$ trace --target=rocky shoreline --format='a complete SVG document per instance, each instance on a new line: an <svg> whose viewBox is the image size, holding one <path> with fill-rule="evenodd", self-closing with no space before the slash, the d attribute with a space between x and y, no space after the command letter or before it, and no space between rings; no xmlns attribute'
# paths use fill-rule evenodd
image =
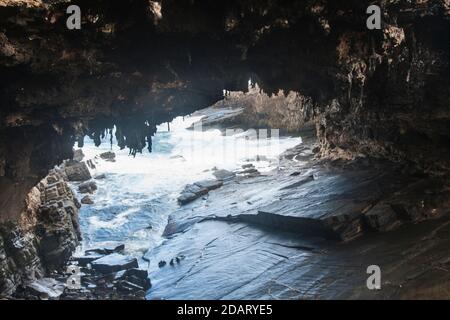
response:
<svg viewBox="0 0 450 320"><path fill-rule="evenodd" d="M426 265L447 269L445 247L448 239L426 234L441 234L440 226L436 229L434 221L443 221L444 229L448 224L450 189L444 178L412 174L406 166L364 157L353 161L332 161L320 158L314 131L305 129L302 134L303 143L283 153L275 170L261 173L258 169L260 162L269 160L258 156L232 172L212 167L211 172L215 179L197 181L187 185L178 196L179 209L171 214L163 234L164 242L138 259L125 254L125 245L119 243L112 246L95 247L73 254L81 239L78 218L79 203L67 182L77 188L84 205L93 204L90 196L97 191L96 181L106 177L102 175L92 177L89 168L95 168L94 160L83 161L83 154L77 151L74 158L53 169L30 193L27 199L27 211L23 215L22 226L1 227L3 256L0 272L7 275L1 288L6 288L6 297L16 299L86 300L103 299L141 300L145 299L276 298L377 298L386 297L395 298L408 297L428 286L436 289L435 298L441 298L448 283L446 274L436 275L422 282L411 282L395 272L388 272L385 284L389 289L378 293L366 292L362 287L364 270L347 265L336 266L335 261L344 258L360 262L362 266L372 260L388 268L408 263L410 272L419 275ZM330 280L322 283L322 276L331 272L339 274L356 274L345 284L337 284ZM416 256L403 256L414 240L420 253ZM399 243L389 246L391 257L380 257L387 240ZM278 277L285 277L294 283L289 289L279 285ZM115 155L109 152L98 156L103 161L115 161ZM308 272L310 292L305 291L305 281L300 275ZM8 268L20 262L25 267L18 273ZM206 288L205 281L215 283L214 292ZM68 283L74 275L71 270L77 271L73 289ZM324 265L314 272L309 265ZM359 257L352 256L351 252L365 252ZM392 282L404 289L392 289ZM423 245L417 240L427 238ZM434 270L425 268L424 274ZM145 263L146 269L138 268ZM215 121L220 124L220 115Z"/></svg>
<svg viewBox="0 0 450 320"><path fill-rule="evenodd" d="M141 300L145 298L145 292L152 286L147 271L139 269L137 259L123 254L126 246L118 245L110 247L90 248L83 253L74 253L81 240L81 234L77 210L83 205L89 205L93 203L89 196L97 190L95 180L105 179L100 175L93 178L88 167L95 168L94 160L83 161L84 156L81 150L75 150L73 160L67 160L50 171L47 177L31 190L27 198L27 208L18 224L0 224L0 235L0 297L10 299L43 300L71 300L112 299ZM113 162L115 157L113 152L99 154L100 159ZM73 183L81 195L86 194L79 202L68 183Z"/></svg>
<svg viewBox="0 0 450 320"><path fill-rule="evenodd" d="M8 222L0 224L0 295L10 296L20 286L25 286L37 279L63 269L66 263L79 243L81 237L78 220L78 209L80 205L66 181L64 176L57 170L51 170L48 176L29 192L26 201L26 207L17 222Z"/></svg>

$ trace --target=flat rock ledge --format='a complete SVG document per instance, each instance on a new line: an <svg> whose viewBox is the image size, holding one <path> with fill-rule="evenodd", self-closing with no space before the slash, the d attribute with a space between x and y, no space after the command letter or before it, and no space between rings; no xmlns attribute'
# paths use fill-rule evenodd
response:
<svg viewBox="0 0 450 320"><path fill-rule="evenodd" d="M194 184L188 185L183 190L178 198L178 202L181 206L189 203L207 194L211 191L219 188L223 186L223 182L219 180L202 180L204 181L195 182Z"/></svg>

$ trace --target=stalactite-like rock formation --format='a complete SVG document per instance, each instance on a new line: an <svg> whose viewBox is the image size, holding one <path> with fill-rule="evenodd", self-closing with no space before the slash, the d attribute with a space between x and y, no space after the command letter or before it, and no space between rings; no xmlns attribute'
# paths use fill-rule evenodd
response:
<svg viewBox="0 0 450 320"><path fill-rule="evenodd" d="M444 0L410 1L382 0L383 30L366 29L366 11L369 1L338 1L314 0L283 3L276 1L243 2L237 1L218 2L211 6L208 1L178 1L166 0L159 2L132 0L119 3L108 1L59 1L48 3L37 1L1 1L0 6L0 54L2 117L0 128L50 126L57 132L76 137L88 134L98 137L115 124L122 123L123 145L131 147L133 153L142 149L154 131L154 125L209 105L221 98L222 89L244 89L250 76L269 94L280 89L296 91L315 102L319 135L323 155L351 158L361 154L399 161L409 161L420 170L438 174L448 170L449 34L449 3ZM82 30L67 30L65 10L70 3L79 5L82 10Z"/></svg>

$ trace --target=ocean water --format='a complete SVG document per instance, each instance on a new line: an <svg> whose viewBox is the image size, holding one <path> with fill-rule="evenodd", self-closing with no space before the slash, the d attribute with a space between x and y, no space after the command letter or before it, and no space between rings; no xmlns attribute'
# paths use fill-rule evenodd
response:
<svg viewBox="0 0 450 320"><path fill-rule="evenodd" d="M153 139L153 152L149 153L146 149L135 157L130 156L127 149L120 150L114 141L112 147L108 138L97 148L91 139L85 137L85 144L82 149L86 160L93 159L97 168L90 170L93 176L105 174L107 179L97 180L98 191L90 197L94 200L94 205L83 205L79 213L83 239L81 250L102 245L124 243L126 247L126 253L139 258L150 249L160 244L163 240L162 235L170 214L179 208L177 198L185 185L204 179L213 179L213 169L237 170L244 164L252 163L262 172L275 169L278 164L278 154L301 143L301 138L283 137L279 139L273 138L252 139L245 133L227 136L216 130L201 132L187 130L191 125L201 119L199 116L173 119L168 132L167 124L160 125ZM116 155L116 162L110 162L100 159L98 155L107 151L113 151ZM84 195L77 194L80 200ZM74 191L78 185L73 184Z"/></svg>

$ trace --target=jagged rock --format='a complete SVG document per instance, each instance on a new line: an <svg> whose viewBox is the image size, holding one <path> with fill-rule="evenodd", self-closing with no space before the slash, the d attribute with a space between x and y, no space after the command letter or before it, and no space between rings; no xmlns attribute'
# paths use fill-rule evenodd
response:
<svg viewBox="0 0 450 320"><path fill-rule="evenodd" d="M67 177L69 181L81 182L86 181L91 179L91 175L87 166L86 163L82 162L76 163L78 162L68 162L64 167L65 174Z"/></svg>
<svg viewBox="0 0 450 320"><path fill-rule="evenodd" d="M96 176L93 178L96 180L101 180L106 179L106 175L104 174L100 174Z"/></svg>
<svg viewBox="0 0 450 320"><path fill-rule="evenodd" d="M204 181L195 182L194 184L202 189L206 189L209 191L217 189L223 186L223 181L217 180L202 180Z"/></svg>
<svg viewBox="0 0 450 320"><path fill-rule="evenodd" d="M141 279L147 279L148 277L148 272L147 270L139 269L129 269L125 271L124 274L125 277L130 276L135 276Z"/></svg>
<svg viewBox="0 0 450 320"><path fill-rule="evenodd" d="M115 162L115 158L116 156L114 152L106 152L101 154L100 153L100 158L107 161L111 162Z"/></svg>
<svg viewBox="0 0 450 320"><path fill-rule="evenodd" d="M183 205L191 202L199 198L201 196L195 195L197 194L184 192L182 193L181 193L177 200L179 204Z"/></svg>
<svg viewBox="0 0 450 320"><path fill-rule="evenodd" d="M93 181L89 181L84 183L83 183L78 186L78 189L80 193L88 193L92 194L97 190L97 186L95 182Z"/></svg>
<svg viewBox="0 0 450 320"><path fill-rule="evenodd" d="M235 173L231 172L227 170L223 170L217 170L213 172L213 175L219 180L226 181L231 179L235 177Z"/></svg>
<svg viewBox="0 0 450 320"><path fill-rule="evenodd" d="M99 272L104 273L110 273L128 269L138 268L138 263L136 258L131 257L116 253L111 254L96 260L91 263L93 269Z"/></svg>
<svg viewBox="0 0 450 320"><path fill-rule="evenodd" d="M117 284L117 288L122 291L129 292L134 292L139 291L144 289L143 286L141 286L132 282L124 280L120 280Z"/></svg>
<svg viewBox="0 0 450 320"><path fill-rule="evenodd" d="M192 193L198 195L196 196L201 196L206 194L208 193L208 189L205 187L194 184L190 185L187 185L182 192L183 193Z"/></svg>
<svg viewBox="0 0 450 320"><path fill-rule="evenodd" d="M45 276L46 272L62 269L75 249L81 236L78 220L78 211L72 191L57 170L52 170L47 177L43 179L31 190L26 199L26 207L19 221L14 223L0 223L0 294L12 294L18 285L28 283Z"/></svg>
<svg viewBox="0 0 450 320"><path fill-rule="evenodd" d="M162 267L166 266L167 262L166 264L166 261L161 261L158 263L158 267L160 268L164 268Z"/></svg>
<svg viewBox="0 0 450 320"><path fill-rule="evenodd" d="M96 260L103 257L105 255L101 254L91 253L93 254L87 254L79 256L75 256L74 255L73 260L78 262L79 265L84 267Z"/></svg>
<svg viewBox="0 0 450 320"><path fill-rule="evenodd" d="M50 278L43 278L32 282L26 285L26 289L30 290L33 294L37 295L40 299L56 299L60 297L63 293L65 288L65 284L59 282L54 279Z"/></svg>
<svg viewBox="0 0 450 320"><path fill-rule="evenodd" d="M94 202L89 196L85 196L81 199L81 203L86 205L90 205L94 204Z"/></svg>
<svg viewBox="0 0 450 320"><path fill-rule="evenodd" d="M365 214L365 218L368 225L375 230L380 231L385 231L391 228L398 221L398 217L396 213L389 204L382 203L378 203L371 209Z"/></svg>
<svg viewBox="0 0 450 320"><path fill-rule="evenodd" d="M179 197L178 198L178 202L182 205L186 204L208 193L208 189L205 187L194 184L190 185L187 185L181 193Z"/></svg>
<svg viewBox="0 0 450 320"><path fill-rule="evenodd" d="M87 166L88 164L89 168L94 169L96 169L96 167L93 160L91 159L90 158L87 162Z"/></svg>
<svg viewBox="0 0 450 320"><path fill-rule="evenodd" d="M248 168L244 170L238 172L238 174L245 175L250 175L259 174L259 171L255 168Z"/></svg>
<svg viewBox="0 0 450 320"><path fill-rule="evenodd" d="M120 280L124 280L137 286L142 290L146 291L151 288L151 282L148 276L148 272L147 270L137 269L129 269L120 274L121 275L117 278Z"/></svg>
<svg viewBox="0 0 450 320"><path fill-rule="evenodd" d="M85 156L82 150L83 149L78 149L74 151L73 160L77 162L81 162Z"/></svg>
<svg viewBox="0 0 450 320"><path fill-rule="evenodd" d="M112 245L104 246L96 248L92 248L88 250L86 250L86 254L90 254L92 253L106 255L104 254L120 253L124 251L125 247L125 245L123 244L118 244L116 245Z"/></svg>

